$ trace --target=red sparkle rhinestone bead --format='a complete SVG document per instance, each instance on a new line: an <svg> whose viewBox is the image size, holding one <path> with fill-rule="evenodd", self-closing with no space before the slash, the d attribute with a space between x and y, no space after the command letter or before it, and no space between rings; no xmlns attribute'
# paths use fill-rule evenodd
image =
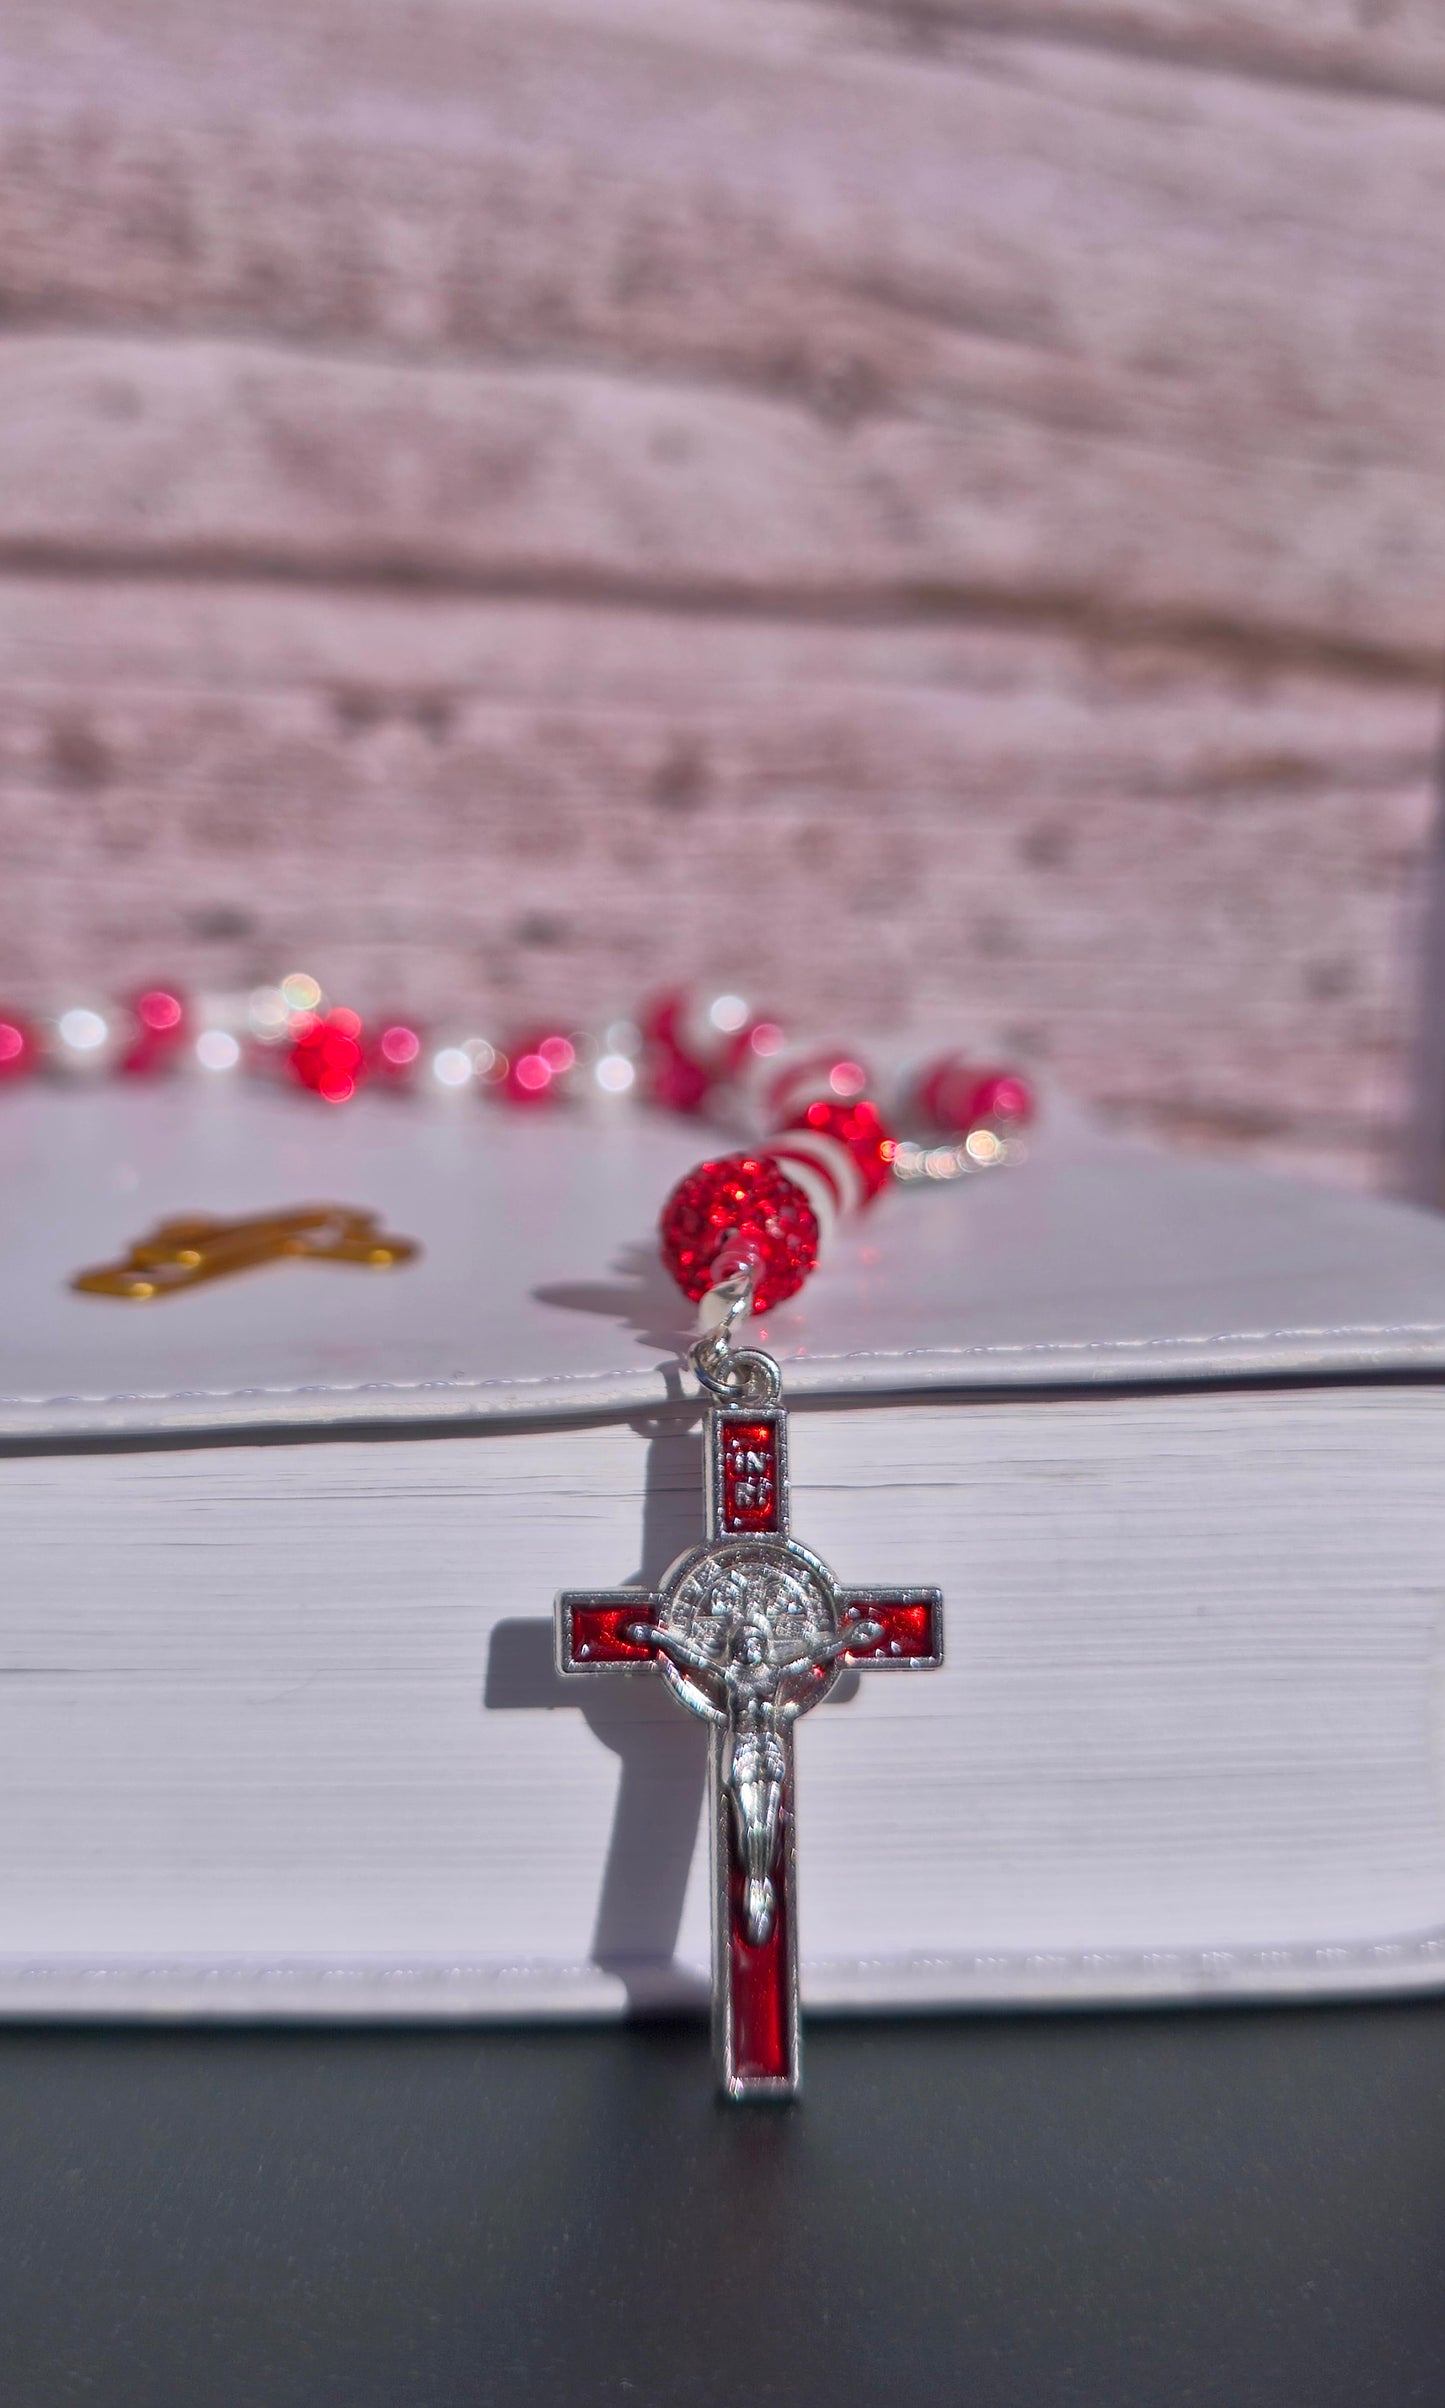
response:
<svg viewBox="0 0 1445 2408"><path fill-rule="evenodd" d="M28 1023L13 1013L0 1011L0 1081L19 1078L35 1070L38 1066L39 1052L34 1034Z"/></svg>
<svg viewBox="0 0 1445 2408"><path fill-rule="evenodd" d="M818 1098L790 1120L789 1127L814 1129L846 1146L864 1185L864 1204L871 1203L888 1186L896 1141L872 1101L862 1097L851 1103Z"/></svg>
<svg viewBox="0 0 1445 2408"><path fill-rule="evenodd" d="M340 1007L328 1013L307 1015L294 1024L289 1066L294 1077L328 1102L341 1103L349 1100L368 1073L359 1014Z"/></svg>
<svg viewBox="0 0 1445 2408"><path fill-rule="evenodd" d="M798 1291L818 1262L819 1225L806 1195L767 1155L738 1154L702 1163L679 1182L664 1206L660 1222L663 1258L688 1298L697 1302L711 1286L714 1266L723 1250L751 1252L762 1266L755 1294L755 1309L761 1312Z"/></svg>

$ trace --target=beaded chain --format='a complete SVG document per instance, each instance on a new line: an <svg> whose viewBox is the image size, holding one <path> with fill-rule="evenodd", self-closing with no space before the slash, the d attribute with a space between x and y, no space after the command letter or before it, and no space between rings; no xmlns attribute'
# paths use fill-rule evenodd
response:
<svg viewBox="0 0 1445 2408"><path fill-rule="evenodd" d="M977 1065L956 1051L933 1055L881 1077L851 1051L797 1040L738 995L680 991L652 999L633 1020L615 1020L597 1032L534 1026L501 1046L477 1034L432 1028L402 1017L365 1024L357 1011L330 1002L313 976L294 973L242 996L192 1000L175 987L155 985L118 1002L76 1004L45 1018L0 1011L0 1085L11 1086L33 1074L151 1080L190 1069L213 1080L237 1073L293 1083L330 1106L344 1106L365 1087L487 1097L528 1110L585 1099L631 1099L689 1117L707 1117L745 1136L744 1148L697 1164L672 1190L659 1219L663 1260L685 1295L696 1304L741 1281L749 1310L763 1311L797 1292L814 1269L840 1218L870 1208L892 1181L943 1180L1017 1161L1036 1103L1031 1087L1017 1072Z"/></svg>

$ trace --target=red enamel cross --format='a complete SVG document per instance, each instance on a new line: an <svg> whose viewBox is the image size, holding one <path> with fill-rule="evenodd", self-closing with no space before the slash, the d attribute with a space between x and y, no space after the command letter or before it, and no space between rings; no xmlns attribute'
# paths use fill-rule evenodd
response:
<svg viewBox="0 0 1445 2408"><path fill-rule="evenodd" d="M921 1669L942 1661L942 1598L934 1588L842 1588L822 1561L788 1535L787 1419L779 1404L709 1406L706 1415L708 1536L673 1565L657 1591L563 1592L556 1601L558 1663L564 1674L660 1672L680 1701L712 1726L711 1789L714 2038L721 2086L734 2099L790 2097L800 2088L800 2038L796 1888L796 1801L793 1730L797 1717L825 1699L845 1667Z"/></svg>

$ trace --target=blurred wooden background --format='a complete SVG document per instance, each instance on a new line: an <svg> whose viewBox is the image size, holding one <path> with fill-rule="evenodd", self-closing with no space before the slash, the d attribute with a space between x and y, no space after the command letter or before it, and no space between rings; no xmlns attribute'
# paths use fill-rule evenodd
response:
<svg viewBox="0 0 1445 2408"><path fill-rule="evenodd" d="M362 1004L468 1007L488 1026L543 1006L594 1016L695 968L841 1032L918 1023L1024 1052L1144 1128L1357 1180L1387 1177L1405 1112L1445 628L1445 5L1427 0L244 0L7 0L0 21L0 983L15 1001L166 973L221 987L303 964Z"/></svg>

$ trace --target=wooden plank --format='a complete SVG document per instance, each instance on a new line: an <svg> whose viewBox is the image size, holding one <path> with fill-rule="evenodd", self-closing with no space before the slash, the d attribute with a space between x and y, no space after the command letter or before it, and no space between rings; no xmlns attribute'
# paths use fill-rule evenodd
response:
<svg viewBox="0 0 1445 2408"><path fill-rule="evenodd" d="M1198 71L1369 93L1427 106L1445 98L1445 18L1436 0L1034 0L1017 8L997 0L843 0L891 40L947 55L949 39L1079 43L1121 54L1158 58Z"/></svg>
<svg viewBox="0 0 1445 2408"><path fill-rule="evenodd" d="M571 607L147 582L0 579L0 960L21 999L161 974L233 986L302 961L355 1000L506 1027L540 1012L606 1017L655 983L702 970L838 1035L913 1028L1015 1052L1147 1129L1360 1179L1382 1175L1401 1116L1412 880L1428 828L1435 706L1423 688L1214 664L1159 646L1088 643L1011 627L792 627Z"/></svg>
<svg viewBox="0 0 1445 2408"><path fill-rule="evenodd" d="M1219 459L1208 476L1188 451L986 413L954 428L891 414L840 430L787 403L585 373L412 368L209 341L162 347L85 337L12 337L0 355L5 437L0 449L0 560L19 565L135 563L319 577L396 575L497 588L821 612L945 612L999 604L1106 625L1145 618L1191 635L1253 629L1294 650L1339 650L1432 677L1445 579L1445 474L1425 461L1362 460L1346 479L1325 461Z"/></svg>
<svg viewBox="0 0 1445 2408"><path fill-rule="evenodd" d="M22 991L159 972L240 981L300 954L357 994L487 1015L608 1008L695 961L829 1027L937 1026L1026 1051L1143 1126L1359 1177L1380 1171L1401 1114L1416 872L1425 847L1445 559L1445 112L1429 106L1445 25L1415 0L1358 31L1334 0L1049 0L1031 9L810 5L808 0L421 0L403 13L356 1L11 0L0 23L0 573L0 960ZM717 900L743 858L747 911Z"/></svg>
<svg viewBox="0 0 1445 2408"><path fill-rule="evenodd" d="M158 94L204 83L238 115L260 103L292 113L333 103L358 70L402 95L426 89L441 101L455 101L486 45L511 27L545 28L549 47L583 36L639 41L760 61L843 56L863 39L889 36L901 47L937 57L951 33L1023 49L1072 43L1242 78L1253 75L1431 103L1445 65L1445 26L1437 0L1019 0L675 0L426 0L404 12L371 10L360 0L257 1L215 0L202 17L182 0L72 0L61 13L42 0L9 0L5 52L25 59L29 81L113 101L118 81Z"/></svg>
<svg viewBox="0 0 1445 2408"><path fill-rule="evenodd" d="M6 100L0 114L0 275L11 326L112 325L219 338L113 351L12 334L0 384L9 472L0 529L11 558L262 556L309 575L389 566L470 578L603 579L643 592L841 592L871 608L929 596L1242 628L1298 646L1339 645L1423 670L1438 648L1445 566L1445 113L1283 90L1041 42L987 40L960 65L876 53L842 39L838 10L752 10L785 30L754 56L704 7L661 34L655 8L523 16L430 3L398 20L352 0L237 18L94 0L89 14L21 8L6 15Z"/></svg>

